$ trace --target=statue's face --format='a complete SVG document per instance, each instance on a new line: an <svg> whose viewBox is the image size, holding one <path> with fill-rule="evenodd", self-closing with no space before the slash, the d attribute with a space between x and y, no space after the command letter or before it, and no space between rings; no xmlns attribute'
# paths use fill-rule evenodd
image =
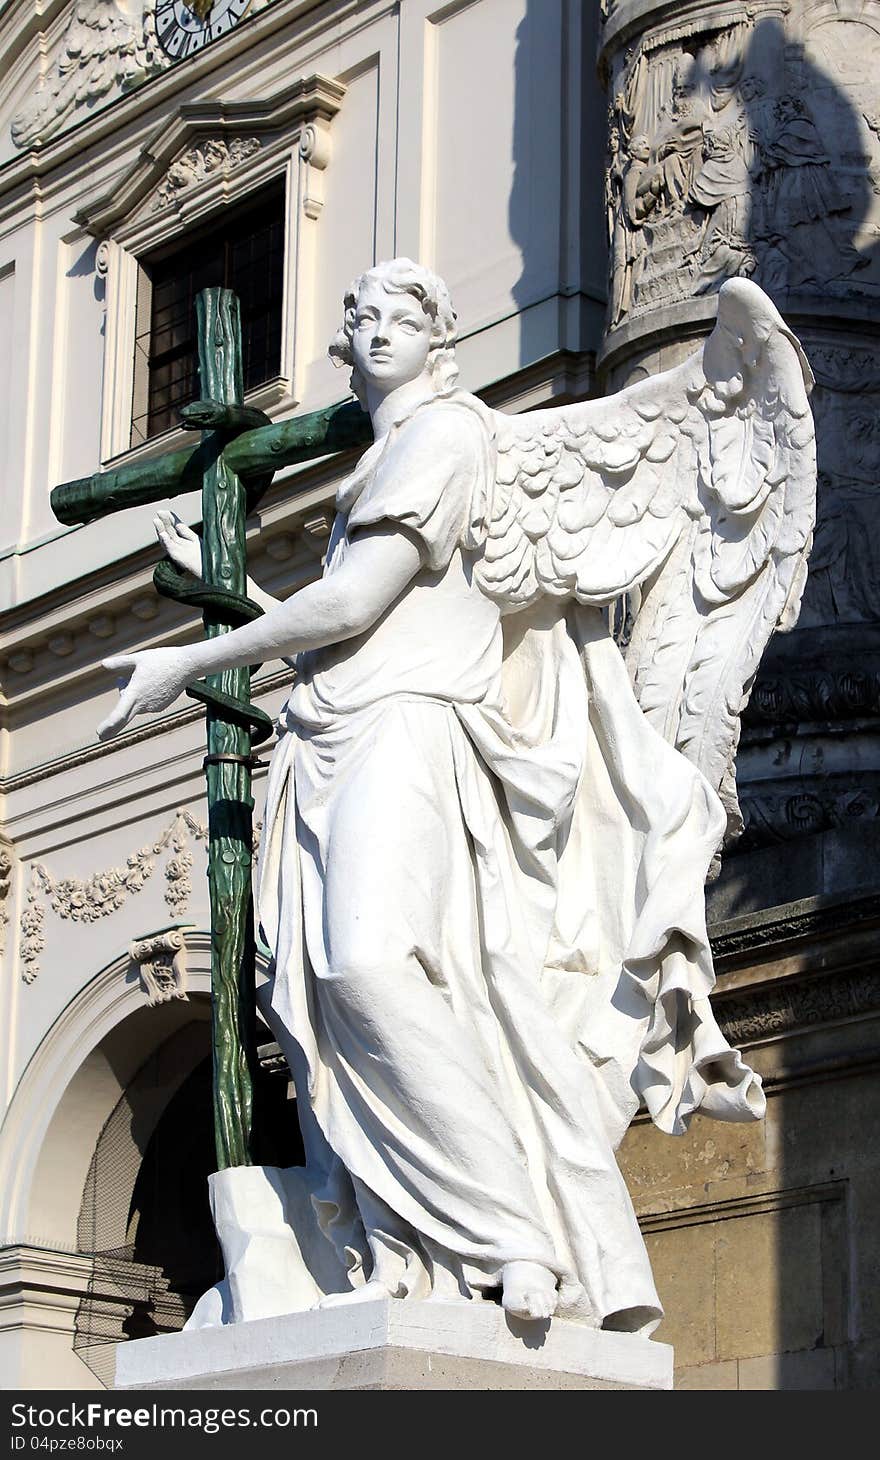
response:
<svg viewBox="0 0 880 1460"><path fill-rule="evenodd" d="M358 297L352 345L353 363L366 385L386 394L404 384L416 379L425 371L431 346L432 321L424 312L418 299L409 294L388 293L379 280L369 280L362 286Z"/></svg>

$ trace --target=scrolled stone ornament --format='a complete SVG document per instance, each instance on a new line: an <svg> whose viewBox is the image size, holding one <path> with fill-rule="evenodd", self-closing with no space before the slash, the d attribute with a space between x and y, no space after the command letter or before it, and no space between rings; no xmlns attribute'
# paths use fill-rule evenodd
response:
<svg viewBox="0 0 880 1460"><path fill-rule="evenodd" d="M642 1100L661 1130L682 1133L697 1110L724 1120L757 1120L765 1108L760 1082L722 1035L708 1000L714 977L705 921L704 882L726 832L738 825L733 766L741 713L767 639L796 618L814 517L815 469L809 366L767 296L743 279L722 286L715 332L686 364L607 399L509 417L455 387L455 315L443 282L402 258L370 270L351 286L332 355L353 368L352 385L373 423L375 441L340 488L323 578L243 627L203 644L109 660L132 677L103 734L143 709L159 710L202 673L297 652L297 672L270 770L261 857L260 921L275 962L262 994L264 1014L291 1066L307 1160L305 1169L235 1168L210 1178L228 1276L196 1306L192 1327L374 1298L467 1299L496 1293L512 1316L650 1333L662 1315L644 1246L613 1152ZM625 660L609 632L607 606L628 593L635 616Z"/></svg>

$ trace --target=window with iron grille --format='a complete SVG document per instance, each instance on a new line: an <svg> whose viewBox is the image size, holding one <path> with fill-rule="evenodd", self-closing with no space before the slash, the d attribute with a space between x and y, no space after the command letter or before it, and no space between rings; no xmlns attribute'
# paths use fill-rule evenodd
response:
<svg viewBox="0 0 880 1460"><path fill-rule="evenodd" d="M272 380L280 374L283 294L284 192L280 186L261 192L244 208L219 214L210 227L175 243L174 248L141 260L141 281L137 309L135 373L131 446L135 446L177 424L180 407L200 397L194 298L204 287L221 286L235 290L241 302L244 387L246 391Z"/></svg>

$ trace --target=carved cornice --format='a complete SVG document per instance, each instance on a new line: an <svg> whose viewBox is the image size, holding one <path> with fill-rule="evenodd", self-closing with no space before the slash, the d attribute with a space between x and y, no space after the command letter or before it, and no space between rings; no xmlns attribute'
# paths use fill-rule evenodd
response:
<svg viewBox="0 0 880 1460"><path fill-rule="evenodd" d="M829 1026L880 1013L880 977L875 958L876 935L880 925L880 892L849 898L823 896L806 899L723 922L709 930L718 979L712 1001L717 1019L729 1043L745 1044L780 1038L822 1026Z"/></svg>
<svg viewBox="0 0 880 1460"><path fill-rule="evenodd" d="M121 604L114 604L114 613L101 612L86 617L81 623L20 644L8 653L5 663L7 670L17 677L30 675L44 652L56 659L64 660L75 654L80 640L93 646L93 640L103 642L113 637L122 626L128 614L143 624L150 622L159 616L162 606L155 593L142 593Z"/></svg>
<svg viewBox="0 0 880 1460"><path fill-rule="evenodd" d="M716 1017L727 1042L740 1046L789 1035L816 1026L829 1025L880 1012L880 974L873 971L848 971L814 976L805 980L789 980L773 983L715 1000Z"/></svg>
<svg viewBox="0 0 880 1460"><path fill-rule="evenodd" d="M109 741L99 742L58 757L54 760L35 765L0 780L0 794L8 794L35 784L40 784L50 777L66 774L70 770L163 735L204 718L205 711L202 705L188 705L146 725L138 725L124 731ZM291 683L291 669L286 667L260 679L252 687L252 694L267 694Z"/></svg>
<svg viewBox="0 0 880 1460"><path fill-rule="evenodd" d="M56 1289L63 1284L71 1283L73 1291L79 1291L81 1286L86 1286L92 1270L91 1257L69 1247L53 1246L22 1236L6 1243L0 1250L0 1282L5 1286L26 1265L29 1271L28 1275L35 1286L45 1277L47 1289Z"/></svg>
<svg viewBox="0 0 880 1460"><path fill-rule="evenodd" d="M740 799L745 827L741 837L730 849L734 854L769 844L782 843L838 828L875 823L880 819L880 772L854 768L832 775L799 776L772 781L741 782Z"/></svg>
<svg viewBox="0 0 880 1460"><path fill-rule="evenodd" d="M30 1323L45 1331L56 1331L69 1336L77 1307L89 1291L94 1279L94 1262L92 1256L36 1243L24 1237L0 1248L0 1331L21 1330L22 1308L26 1304Z"/></svg>
<svg viewBox="0 0 880 1460"><path fill-rule="evenodd" d="M880 891L855 897L819 896L733 918L708 929L719 979L711 998L719 1024L730 1044L749 1044L782 1038L812 1029L880 1015L880 973L876 967L876 939L880 924Z"/></svg>
<svg viewBox="0 0 880 1460"><path fill-rule="evenodd" d="M762 671L759 675L744 718L744 730L762 726L788 726L880 718L880 654L869 652L858 654L838 653L835 665L811 666L794 663L783 664L779 673Z"/></svg>
<svg viewBox="0 0 880 1460"><path fill-rule="evenodd" d="M652 31L651 42L656 45L692 37L696 30L704 34L766 15L784 17L791 12L790 0L601 0L603 8L600 58L603 66L609 54L634 41L646 31Z"/></svg>
<svg viewBox="0 0 880 1460"><path fill-rule="evenodd" d="M318 132L327 127L340 108L347 87L329 77L315 74L297 80L293 85L267 99L229 102L217 100L184 103L154 132L135 161L109 191L87 203L75 214L75 221L93 236L103 238L124 220L130 217L156 188L167 191L167 177L176 160L211 146L232 149L238 144L258 142L272 134L302 136L310 126ZM201 178L191 176L191 187L212 174L203 170ZM326 164L326 150L320 154Z"/></svg>
<svg viewBox="0 0 880 1460"><path fill-rule="evenodd" d="M812 897L720 922L708 929L717 970L721 973L725 964L772 950L773 956L783 956L789 945L810 938L836 936L845 939L857 930L876 924L880 927L880 892L856 897L838 898L827 896Z"/></svg>
<svg viewBox="0 0 880 1460"><path fill-rule="evenodd" d="M155 625L152 633L181 641L194 621L193 613L158 597L151 582L155 549L146 549L125 564L110 562L84 583L62 584L60 591L40 602L31 600L0 616L0 631L6 646L3 662L6 698L19 704L58 692L62 675L68 690L74 677L84 678L96 671L96 648L102 657L118 647L138 647L144 625ZM292 504L298 515L274 518L260 533L256 563L251 569L269 590L283 597L309 582L319 570L333 510L321 511L324 496L330 504L339 468L335 463L332 482L318 491L310 488L304 478L298 493L310 505ZM280 477L274 490L279 499L289 488L289 480ZM286 582L277 583L278 565L284 564Z"/></svg>
<svg viewBox="0 0 880 1460"><path fill-rule="evenodd" d="M623 320L607 332L597 360L605 373L612 370L623 360L631 357L635 346L641 351L658 349L666 345L698 345L714 325L717 314L717 297L712 294L667 302L661 310L645 312ZM810 336L819 328L837 332L843 330L857 338L863 336L866 345L876 345L876 304L872 298L855 296L823 298L819 293L810 294L802 289L774 289L774 301L788 324L803 342L805 337L811 354Z"/></svg>
<svg viewBox="0 0 880 1460"><path fill-rule="evenodd" d="M122 1342L128 1335L126 1326L136 1305L143 1306L169 1329L180 1329L188 1313L186 1301L169 1288L169 1281L160 1268L132 1260L130 1248L108 1253L84 1253L42 1245L25 1238L0 1250L0 1332L21 1330L23 1306L26 1310L28 1327L63 1334L68 1340L85 1308L90 1316L99 1316L100 1346L107 1342L108 1329ZM81 1356L87 1355L89 1344L79 1344Z"/></svg>
<svg viewBox="0 0 880 1460"><path fill-rule="evenodd" d="M68 5L70 0L47 0L39 7L31 0L9 0L0 9L0 53L3 57L5 65L10 71L15 61L36 37L50 29Z"/></svg>

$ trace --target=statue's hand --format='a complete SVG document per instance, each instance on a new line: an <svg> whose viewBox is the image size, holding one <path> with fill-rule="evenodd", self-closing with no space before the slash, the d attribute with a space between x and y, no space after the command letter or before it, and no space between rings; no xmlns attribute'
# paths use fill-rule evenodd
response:
<svg viewBox="0 0 880 1460"><path fill-rule="evenodd" d="M202 571L201 543L197 534L182 521L173 510L162 509L154 519L154 526L159 541L164 550L174 563L196 577L201 577Z"/></svg>
<svg viewBox="0 0 880 1460"><path fill-rule="evenodd" d="M120 698L115 708L97 728L98 739L105 740L111 738L125 726L133 715L157 713L169 707L183 691L187 683L196 678L185 649L158 648L124 655L115 656L104 661L104 668L120 674Z"/></svg>

